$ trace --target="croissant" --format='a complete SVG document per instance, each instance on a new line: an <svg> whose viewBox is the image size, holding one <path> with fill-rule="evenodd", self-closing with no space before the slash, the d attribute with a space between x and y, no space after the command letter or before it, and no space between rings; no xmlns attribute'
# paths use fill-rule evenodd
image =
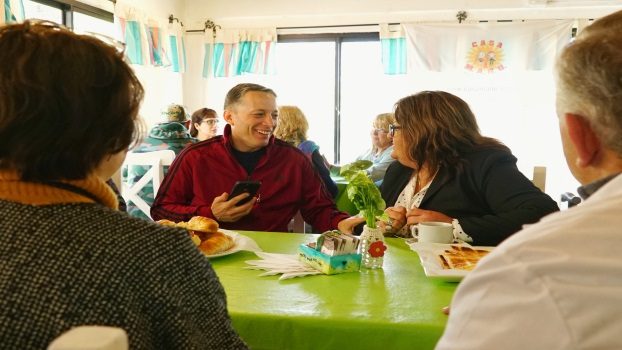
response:
<svg viewBox="0 0 622 350"><path fill-rule="evenodd" d="M199 216L194 216L187 222L181 222L175 223L169 220L160 220L156 222L166 226L178 227L186 229L189 233L193 241L205 255L210 255L225 251L233 247L234 243L232 238L218 230L219 227L217 222L210 218Z"/></svg>
<svg viewBox="0 0 622 350"><path fill-rule="evenodd" d="M215 254L221 252L228 250L233 247L234 243L233 239L227 235L221 232L217 232L213 233L210 233L206 240L203 240L199 246L199 248L204 254L209 255Z"/></svg>

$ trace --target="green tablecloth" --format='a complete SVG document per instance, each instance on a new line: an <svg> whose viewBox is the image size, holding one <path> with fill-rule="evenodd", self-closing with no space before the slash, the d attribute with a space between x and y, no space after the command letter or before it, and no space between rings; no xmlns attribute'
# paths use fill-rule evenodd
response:
<svg viewBox="0 0 622 350"><path fill-rule="evenodd" d="M363 270L358 273L348 273L336 275L320 275L279 281L277 276L258 277L262 271L243 269L245 260L259 259L252 253L244 251L211 260L227 295L229 311L235 328L252 349L432 349L442 334L447 318L440 309L448 305L457 284L428 279L424 274L417 255L399 238L388 238L387 242L388 248L383 270ZM254 239L265 252L296 254L298 244L315 240L316 235L261 232L239 232Z"/></svg>

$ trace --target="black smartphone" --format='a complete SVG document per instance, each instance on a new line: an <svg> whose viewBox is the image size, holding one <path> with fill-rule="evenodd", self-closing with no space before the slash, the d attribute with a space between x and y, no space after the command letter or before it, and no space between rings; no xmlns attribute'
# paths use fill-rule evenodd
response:
<svg viewBox="0 0 622 350"><path fill-rule="evenodd" d="M228 199L233 198L243 193L249 193L249 196L236 204L237 207L244 204L251 200L255 196L256 196L260 187L261 183L260 181L237 181L230 192Z"/></svg>

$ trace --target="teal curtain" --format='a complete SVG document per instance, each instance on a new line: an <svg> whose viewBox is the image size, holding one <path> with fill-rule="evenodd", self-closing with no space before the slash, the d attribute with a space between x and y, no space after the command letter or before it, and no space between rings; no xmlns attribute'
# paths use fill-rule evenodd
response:
<svg viewBox="0 0 622 350"><path fill-rule="evenodd" d="M4 15L0 18L1 23L11 23L20 22L25 19L25 14L22 0L3 0L3 9L2 11Z"/></svg>
<svg viewBox="0 0 622 350"><path fill-rule="evenodd" d="M143 56L140 31L140 26L139 22L131 20L125 21L125 30L126 54L128 58L132 64L143 64Z"/></svg>
<svg viewBox="0 0 622 350"><path fill-rule="evenodd" d="M382 61L384 70L384 74L392 75L401 74L406 74L407 68L406 41L404 37L399 38L391 38L381 39L382 53Z"/></svg>
<svg viewBox="0 0 622 350"><path fill-rule="evenodd" d="M216 43L205 43L204 57L203 62L203 77L207 79L210 75L214 77L228 77L249 74L272 74L274 70L273 66L274 48L276 44L276 29L247 29L249 30L222 30L220 37L217 37ZM222 37L228 38L227 43L223 42Z"/></svg>
<svg viewBox="0 0 622 350"><path fill-rule="evenodd" d="M173 72L180 72L180 66L178 49L177 44L177 37L173 35L172 34L169 38L170 42L171 54L171 58L172 68Z"/></svg>
<svg viewBox="0 0 622 350"><path fill-rule="evenodd" d="M209 69L211 62L211 56L212 58L211 51L212 47L211 45L206 43L205 45L204 43L204 57L202 74L203 78L207 78L209 75Z"/></svg>
<svg viewBox="0 0 622 350"><path fill-rule="evenodd" d="M253 42L248 41L244 42L239 42L239 57L235 75L241 75L244 73L253 73L257 71L255 67L256 67L257 50L258 42Z"/></svg>

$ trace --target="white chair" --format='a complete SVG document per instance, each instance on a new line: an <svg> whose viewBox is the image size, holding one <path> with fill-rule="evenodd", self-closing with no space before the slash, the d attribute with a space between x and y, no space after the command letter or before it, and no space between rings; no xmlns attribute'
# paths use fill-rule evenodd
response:
<svg viewBox="0 0 622 350"><path fill-rule="evenodd" d="M534 166L533 171L532 183L537 187L543 192L545 192L546 176L546 167L542 166Z"/></svg>
<svg viewBox="0 0 622 350"><path fill-rule="evenodd" d="M151 218L149 204L144 201L139 195L140 191L152 180L154 196L156 195L164 176L164 166L170 166L175 158L175 153L171 150L162 150L158 151L141 153L128 153L124 165L128 167L128 174L132 166L150 166L149 170L131 186L127 182L123 182L122 186L121 193L126 202L130 201L146 215Z"/></svg>
<svg viewBox="0 0 622 350"><path fill-rule="evenodd" d="M53 340L46 350L129 350L128 338L126 332L121 328L102 326L80 326L71 329Z"/></svg>

